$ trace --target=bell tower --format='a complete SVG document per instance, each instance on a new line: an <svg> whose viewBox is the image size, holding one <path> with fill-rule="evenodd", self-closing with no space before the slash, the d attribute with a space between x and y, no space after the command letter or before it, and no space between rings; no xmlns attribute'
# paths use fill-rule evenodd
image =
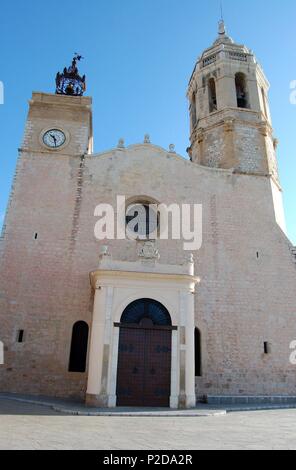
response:
<svg viewBox="0 0 296 470"><path fill-rule="evenodd" d="M190 105L190 137L191 145L188 151L192 161L204 166L225 169L232 169L238 173L254 175L271 176L275 183L279 184L276 154L276 148L277 142L274 138L268 102L268 96L269 84L252 51L242 45L236 44L227 34L224 21L220 20L218 37L210 48L206 49L198 60L190 80L187 94Z"/></svg>
<svg viewBox="0 0 296 470"><path fill-rule="evenodd" d="M85 75L81 77L78 70L77 63L83 58L76 53L70 66L64 68L63 72L56 75L56 90L54 94L34 92L29 103L29 111L21 150L23 154L30 155L38 155L47 156L52 158L64 155L69 157L85 155L93 153L93 140L91 98L83 96L86 86L86 80Z"/></svg>

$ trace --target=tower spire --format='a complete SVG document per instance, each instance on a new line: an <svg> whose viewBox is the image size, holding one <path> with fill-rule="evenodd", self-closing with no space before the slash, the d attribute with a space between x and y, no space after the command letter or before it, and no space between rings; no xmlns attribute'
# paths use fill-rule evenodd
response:
<svg viewBox="0 0 296 470"><path fill-rule="evenodd" d="M223 10L223 5L222 0L220 2L220 12L221 14L219 22L219 27L218 31L220 36L224 36L226 35L226 31L224 19Z"/></svg>

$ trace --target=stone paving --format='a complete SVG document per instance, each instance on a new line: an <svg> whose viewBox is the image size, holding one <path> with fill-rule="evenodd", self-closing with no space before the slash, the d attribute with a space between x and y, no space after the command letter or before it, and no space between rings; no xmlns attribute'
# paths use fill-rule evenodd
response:
<svg viewBox="0 0 296 470"><path fill-rule="evenodd" d="M161 449L167 450L172 449L180 450L185 449L296 449L296 432L295 428L296 410L278 410L230 413L225 415L201 417L160 417L146 416L142 417L98 416L73 416L56 412L48 407L0 398L0 449L92 449L96 450Z"/></svg>
<svg viewBox="0 0 296 470"><path fill-rule="evenodd" d="M0 393L0 400L7 399L28 404L46 406L55 411L65 414L87 416L118 416L150 416L175 417L179 416L186 417L198 417L224 415L226 414L226 409L221 406L214 407L201 404L201 405L193 409L187 409L151 408L123 407L109 408L96 408L88 407L82 402L78 402L62 399L49 397L15 394L10 394Z"/></svg>

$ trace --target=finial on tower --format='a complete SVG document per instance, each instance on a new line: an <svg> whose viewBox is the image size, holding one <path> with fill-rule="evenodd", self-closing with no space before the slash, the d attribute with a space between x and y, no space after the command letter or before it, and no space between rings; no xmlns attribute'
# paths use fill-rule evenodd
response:
<svg viewBox="0 0 296 470"><path fill-rule="evenodd" d="M82 77L80 76L78 71L77 62L80 62L83 57L76 52L73 58L71 66L67 68L65 67L62 73L57 72L56 79L56 94L70 95L75 96L82 96L86 88L86 80L85 75Z"/></svg>
<svg viewBox="0 0 296 470"><path fill-rule="evenodd" d="M225 36L226 34L226 29L225 24L223 19L219 21L219 35L221 36Z"/></svg>
<svg viewBox="0 0 296 470"><path fill-rule="evenodd" d="M221 17L219 23L219 35L226 35L226 31L224 19L223 10L223 5L222 0L220 2L220 7Z"/></svg>

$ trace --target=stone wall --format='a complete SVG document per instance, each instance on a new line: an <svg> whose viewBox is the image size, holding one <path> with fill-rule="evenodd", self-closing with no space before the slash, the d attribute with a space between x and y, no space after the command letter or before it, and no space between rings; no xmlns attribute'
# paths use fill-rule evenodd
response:
<svg viewBox="0 0 296 470"><path fill-rule="evenodd" d="M0 390L53 395L84 397L87 374L68 373L68 366L72 326L78 320L85 320L90 326L93 306L93 294L89 281L89 272L97 268L100 243L94 238L94 207L101 202L116 204L116 195L135 196L146 196L163 203L197 203L203 205L203 246L195 255L195 273L202 278L195 297L196 323L202 334L202 377L197 379L197 394L295 394L295 367L289 363L289 343L296 338L295 319L296 266L290 251L290 244L276 222L270 180L266 177L235 174L231 171L202 167L147 143L84 158L55 154L24 153L19 162L16 181L2 241L3 253L1 260L0 292L1 339L5 344L5 365L0 367ZM179 264L185 259L181 241L158 241L162 263ZM114 259L135 261L139 243L123 240L109 242ZM25 329L25 341L20 344L16 342L18 329ZM265 356L263 346L264 341L271 342L271 353Z"/></svg>

